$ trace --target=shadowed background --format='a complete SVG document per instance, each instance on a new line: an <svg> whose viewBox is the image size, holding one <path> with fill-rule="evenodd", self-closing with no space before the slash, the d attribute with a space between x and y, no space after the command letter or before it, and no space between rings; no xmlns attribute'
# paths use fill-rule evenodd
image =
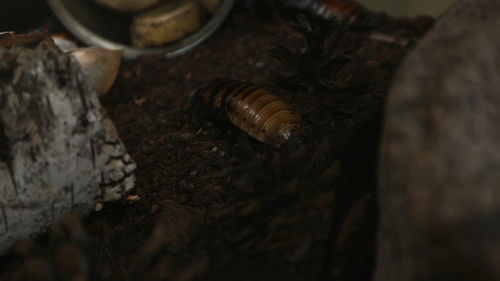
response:
<svg viewBox="0 0 500 281"><path fill-rule="evenodd" d="M49 9L45 1L41 0L8 0L4 1L1 1L0 16L0 31L20 31L29 30L37 27L36 25L48 17L46 16L49 11Z"/></svg>
<svg viewBox="0 0 500 281"><path fill-rule="evenodd" d="M5 31L10 30L17 31L21 31L34 28L34 23L38 23L44 16L49 11L45 1L37 0L17 0L15 1L3 1L0 11L0 31ZM379 11L386 11L391 14L396 15L417 15L424 14L436 16L440 14L445 9L451 5L456 0L359 0L359 2L371 9Z"/></svg>
<svg viewBox="0 0 500 281"><path fill-rule="evenodd" d="M368 8L378 11L385 11L392 15L405 16L424 15L428 15L437 16L457 0L357 0Z"/></svg>

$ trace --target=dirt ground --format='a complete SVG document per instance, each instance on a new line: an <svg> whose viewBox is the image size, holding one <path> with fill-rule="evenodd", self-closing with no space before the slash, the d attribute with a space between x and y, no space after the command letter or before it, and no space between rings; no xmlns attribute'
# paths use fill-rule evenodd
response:
<svg viewBox="0 0 500 281"><path fill-rule="evenodd" d="M374 266L374 242L376 231L376 164L384 101L398 65L406 53L432 25L433 18L396 19L377 14L373 21L346 23L324 22L306 14L298 16L292 11L266 9L266 13L254 8L238 7L219 31L207 41L189 53L175 58L147 57L124 62L115 85L102 101L114 122L129 153L138 164L136 190L128 200L109 205L82 221L72 216L48 234L19 244L11 253L0 260L0 280L343 280L369 280ZM247 80L269 88L294 105L305 121L304 135L279 149L258 142L227 122L202 113L190 105L189 94L216 78Z"/></svg>

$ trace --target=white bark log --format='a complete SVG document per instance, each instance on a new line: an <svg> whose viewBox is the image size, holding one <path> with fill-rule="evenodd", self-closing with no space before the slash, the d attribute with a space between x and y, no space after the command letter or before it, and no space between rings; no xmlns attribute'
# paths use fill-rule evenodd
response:
<svg viewBox="0 0 500 281"><path fill-rule="evenodd" d="M134 186L134 163L126 152L113 124L101 106L96 95L87 84L75 59L63 53L51 41L42 41L37 47L31 48L22 47L0 48L0 254L9 248L15 240L42 232L59 219L61 215L71 210L83 214L89 213L97 203L119 199Z"/></svg>

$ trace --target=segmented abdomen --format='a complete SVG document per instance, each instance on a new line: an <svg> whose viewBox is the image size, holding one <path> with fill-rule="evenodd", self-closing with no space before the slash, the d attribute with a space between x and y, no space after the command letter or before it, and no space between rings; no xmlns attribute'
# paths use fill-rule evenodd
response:
<svg viewBox="0 0 500 281"><path fill-rule="evenodd" d="M369 20L372 15L367 9L355 1L351 0L279 0L285 7L291 7L299 10L311 12L320 17L327 20L334 18L338 20L346 20L351 23Z"/></svg>
<svg viewBox="0 0 500 281"><path fill-rule="evenodd" d="M197 90L190 99L194 107L202 108L211 114L221 113L226 118L233 124L244 131L249 135L260 141L269 143L279 147L289 139L291 135L297 135L301 133L303 128L302 120L300 116L291 105L282 100L272 92L263 87L243 81L227 80L219 80L214 81L204 88Z"/></svg>
<svg viewBox="0 0 500 281"><path fill-rule="evenodd" d="M366 12L365 8L361 6L361 5L354 1L348 0L321 0L316 8L317 14L325 18L329 19L335 17L340 19L349 18L351 22L355 21L362 13Z"/></svg>

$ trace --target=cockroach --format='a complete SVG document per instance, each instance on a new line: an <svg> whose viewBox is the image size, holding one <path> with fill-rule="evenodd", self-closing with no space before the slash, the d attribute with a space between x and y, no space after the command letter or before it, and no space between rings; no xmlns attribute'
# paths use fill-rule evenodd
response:
<svg viewBox="0 0 500 281"><path fill-rule="evenodd" d="M368 11L362 6L355 1L347 0L321 0L320 3L316 9L318 15L320 15L327 19L334 18L332 17L337 17L341 19L348 18L350 22L356 21L360 17Z"/></svg>
<svg viewBox="0 0 500 281"><path fill-rule="evenodd" d="M340 21L345 20L352 23L365 16L370 12L364 7L355 1L349 0L279 0L283 5L294 8L300 10L308 11L324 19L329 20L334 18Z"/></svg>
<svg viewBox="0 0 500 281"><path fill-rule="evenodd" d="M279 147L285 143L294 135L299 136L303 130L303 123L300 116L291 105L279 98L276 94L265 88L248 82L233 80L216 79L206 87L196 90L191 96L191 102L194 108L197 108L214 117L220 116L245 132L252 137L260 141Z"/></svg>

